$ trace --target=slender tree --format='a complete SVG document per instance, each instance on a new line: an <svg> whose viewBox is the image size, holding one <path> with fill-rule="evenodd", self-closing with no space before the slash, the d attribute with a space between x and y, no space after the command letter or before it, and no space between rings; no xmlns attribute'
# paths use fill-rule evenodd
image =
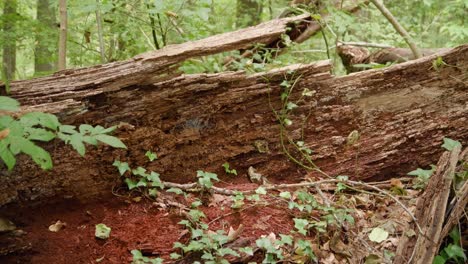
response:
<svg viewBox="0 0 468 264"><path fill-rule="evenodd" d="M16 47L17 33L15 25L16 24L17 0L9 0L4 2L3 17L3 30L4 34L3 53L3 63L2 72L3 78L7 83L11 80L14 79L16 66Z"/></svg>
<svg viewBox="0 0 468 264"><path fill-rule="evenodd" d="M49 0L37 0L37 19L39 28L36 32L35 39L36 39L35 54L34 68L36 76L42 75L50 72L54 70L56 62L56 58L54 55L56 51L57 46L56 21L55 17L55 13L51 5Z"/></svg>
<svg viewBox="0 0 468 264"><path fill-rule="evenodd" d="M100 10L100 1L98 0L96 0L97 7L96 10L96 17L98 32L99 43L101 59L101 63L105 63L106 59L105 58L105 50L103 36L102 22Z"/></svg>
<svg viewBox="0 0 468 264"><path fill-rule="evenodd" d="M62 70L66 69L66 59L67 27L67 1L65 0L59 0L60 23L59 47L58 69L58 70Z"/></svg>
<svg viewBox="0 0 468 264"><path fill-rule="evenodd" d="M263 8L263 0L237 0L237 16L236 27L241 28L258 24L261 22L261 15Z"/></svg>

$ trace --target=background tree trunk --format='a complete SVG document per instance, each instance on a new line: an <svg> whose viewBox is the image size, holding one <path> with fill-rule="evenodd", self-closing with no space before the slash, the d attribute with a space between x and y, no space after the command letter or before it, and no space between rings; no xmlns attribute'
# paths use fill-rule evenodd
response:
<svg viewBox="0 0 468 264"><path fill-rule="evenodd" d="M66 60L67 28L67 4L66 0L59 0L60 25L60 30L59 47L58 70L62 70L66 69Z"/></svg>
<svg viewBox="0 0 468 264"><path fill-rule="evenodd" d="M35 76L40 76L54 71L55 65L56 60L55 53L57 42L57 36L56 32L57 26L55 18L55 13L49 1L50 0L37 0L37 20L39 24L39 27L44 28L37 31L36 37L35 56L34 64Z"/></svg>
<svg viewBox="0 0 468 264"><path fill-rule="evenodd" d="M3 66L2 68L3 78L7 81L13 80L15 78L16 62L16 46L17 32L15 26L16 22L17 2L16 0L9 0L4 3L3 17L4 21L3 28L4 35L3 52Z"/></svg>
<svg viewBox="0 0 468 264"><path fill-rule="evenodd" d="M259 24L261 21L261 16L263 9L263 2L258 0L237 0L237 19L236 24L237 28L243 28Z"/></svg>

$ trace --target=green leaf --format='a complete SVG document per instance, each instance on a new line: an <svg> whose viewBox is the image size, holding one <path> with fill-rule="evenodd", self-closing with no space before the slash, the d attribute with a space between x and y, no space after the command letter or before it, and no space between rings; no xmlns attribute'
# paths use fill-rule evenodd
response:
<svg viewBox="0 0 468 264"><path fill-rule="evenodd" d="M424 180L426 180L430 178L434 172L436 168L435 166L431 166L433 167L429 170L426 170L419 168L408 173L407 175L414 176L416 176Z"/></svg>
<svg viewBox="0 0 468 264"><path fill-rule="evenodd" d="M102 223L95 225L95 237L102 239L106 239L109 238L111 230L111 228L106 226L106 225Z"/></svg>
<svg viewBox="0 0 468 264"><path fill-rule="evenodd" d="M59 131L65 134L74 134L79 133L75 130L76 128L77 127L70 125L60 125L59 127Z"/></svg>
<svg viewBox="0 0 468 264"><path fill-rule="evenodd" d="M388 232L381 228L376 227L378 228L373 228L370 234L369 235L369 239L374 242L379 243L380 243L388 238L389 234Z"/></svg>
<svg viewBox="0 0 468 264"><path fill-rule="evenodd" d="M8 145L6 141L4 140L0 140L0 157L3 161L7 167L10 172L14 167L16 162L16 158L15 157L8 148Z"/></svg>
<svg viewBox="0 0 468 264"><path fill-rule="evenodd" d="M461 143L458 141L452 140L454 139L446 138L444 136L443 140L444 142L442 146L442 147L449 151L452 151L456 146L460 146L461 148Z"/></svg>
<svg viewBox="0 0 468 264"><path fill-rule="evenodd" d="M79 130L80 134L84 135L87 134L93 134L94 130L94 129L91 125L85 124L83 124L79 126Z"/></svg>
<svg viewBox="0 0 468 264"><path fill-rule="evenodd" d="M116 159L112 165L118 168L119 172L121 176L127 171L130 171L130 168L127 162L121 162L117 160Z"/></svg>
<svg viewBox="0 0 468 264"><path fill-rule="evenodd" d="M284 118L283 123L284 121L284 125L288 126L292 125L293 122L289 119L288 118Z"/></svg>
<svg viewBox="0 0 468 264"><path fill-rule="evenodd" d="M158 195L158 190L156 188L152 188L148 190L148 194L152 197L157 197Z"/></svg>
<svg viewBox="0 0 468 264"><path fill-rule="evenodd" d="M72 134L70 138L70 142L69 142L76 151L82 156L86 155L85 154L85 146L82 140L83 138L84 137L80 134Z"/></svg>
<svg viewBox="0 0 468 264"><path fill-rule="evenodd" d="M0 110L5 111L18 111L20 105L18 101L9 97L1 96L0 97Z"/></svg>
<svg viewBox="0 0 468 264"><path fill-rule="evenodd" d="M175 187L168 189L167 192L171 192L179 195L181 195L185 193L179 188L173 188Z"/></svg>
<svg viewBox="0 0 468 264"><path fill-rule="evenodd" d="M137 182L136 182L129 178L126 178L125 180L125 184L126 183L129 190L131 190L137 187Z"/></svg>
<svg viewBox="0 0 468 264"><path fill-rule="evenodd" d="M147 187L147 182L145 178L142 178L137 182L136 187Z"/></svg>
<svg viewBox="0 0 468 264"><path fill-rule="evenodd" d="M173 252L173 253L170 254L170 258L173 259L178 259L182 257L181 255Z"/></svg>
<svg viewBox="0 0 468 264"><path fill-rule="evenodd" d="M444 264L446 263L446 259L441 256L442 255L438 255L434 258L433 263L434 264Z"/></svg>
<svg viewBox="0 0 468 264"><path fill-rule="evenodd" d="M305 219L301 219L295 218L293 220L295 224L295 228L297 229L299 233L305 235L307 234L307 230L306 229L309 223L309 221Z"/></svg>
<svg viewBox="0 0 468 264"><path fill-rule="evenodd" d="M242 252L249 256L253 256L254 253L252 248L250 247L245 247L237 249L240 251L238 252Z"/></svg>
<svg viewBox="0 0 468 264"><path fill-rule="evenodd" d="M283 192L282 191L279 195L280 197L286 199L290 199L291 197L291 193L287 191Z"/></svg>
<svg viewBox="0 0 468 264"><path fill-rule="evenodd" d="M10 127L10 124L15 121L12 117L8 116L0 116L0 129L2 130L6 128Z"/></svg>
<svg viewBox="0 0 468 264"><path fill-rule="evenodd" d="M27 135L27 139L32 140L42 141L47 142L55 138L56 136L55 134L47 130L40 128L30 128L25 131Z"/></svg>
<svg viewBox="0 0 468 264"><path fill-rule="evenodd" d="M148 150L145 154L145 155L149 160L151 162L158 158L156 153L154 153Z"/></svg>
<svg viewBox="0 0 468 264"><path fill-rule="evenodd" d="M95 146L99 143L98 142L94 136L82 136L83 143L84 142Z"/></svg>
<svg viewBox="0 0 468 264"><path fill-rule="evenodd" d="M127 147L123 144L121 140L115 137L107 135L99 134L101 135L96 135L96 139L101 142L115 148L122 148L126 149Z"/></svg>
<svg viewBox="0 0 468 264"><path fill-rule="evenodd" d="M293 244L293 240L292 236L281 234L280 233L281 241L284 244L291 245Z"/></svg>
<svg viewBox="0 0 468 264"><path fill-rule="evenodd" d="M453 244L449 244L444 250L448 257L452 259L456 259L457 257L461 258L466 261L466 256L465 256L463 248L462 248L458 245Z"/></svg>
<svg viewBox="0 0 468 264"><path fill-rule="evenodd" d="M32 127L38 125L48 128L52 130L57 131L58 127L61 125L56 116L52 114L39 112L31 112L22 116L19 121L26 127Z"/></svg>
<svg viewBox="0 0 468 264"><path fill-rule="evenodd" d="M136 168L138 169L133 169L132 172L132 174L138 176L146 177L149 175L146 173L146 169L140 166L138 167Z"/></svg>
<svg viewBox="0 0 468 264"><path fill-rule="evenodd" d="M240 256L237 252L230 248L222 248L218 250L217 251L217 252L220 256L231 255L233 256L240 257Z"/></svg>
<svg viewBox="0 0 468 264"><path fill-rule="evenodd" d="M30 156L36 164L38 164L43 170L47 170L52 168L52 161L49 153L40 147L34 144L33 142L21 137L15 137L16 139L15 143L19 150L24 153Z"/></svg>

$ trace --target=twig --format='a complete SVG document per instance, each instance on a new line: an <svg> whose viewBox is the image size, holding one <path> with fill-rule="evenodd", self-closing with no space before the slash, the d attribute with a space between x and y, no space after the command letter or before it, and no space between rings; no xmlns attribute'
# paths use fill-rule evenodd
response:
<svg viewBox="0 0 468 264"><path fill-rule="evenodd" d="M383 3L378 0L370 0L381 12L387 19L392 25L395 29L403 38L413 52L415 58L417 59L422 57L422 53L421 52L416 45L409 34L400 24L392 14L385 6Z"/></svg>
<svg viewBox="0 0 468 264"><path fill-rule="evenodd" d="M393 46L386 44L373 43L363 42L347 42L339 41L340 44L345 45L352 46L363 47L380 48L394 48Z"/></svg>

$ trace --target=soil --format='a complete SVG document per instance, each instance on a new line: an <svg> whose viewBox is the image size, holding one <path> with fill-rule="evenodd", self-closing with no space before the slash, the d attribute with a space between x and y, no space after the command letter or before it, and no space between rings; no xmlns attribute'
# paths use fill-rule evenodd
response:
<svg viewBox="0 0 468 264"><path fill-rule="evenodd" d="M184 244L188 242L190 233L178 222L186 218L181 209L170 205L177 204L188 206L200 195L190 194L185 197L171 193L161 192L156 200L145 197L136 192L130 193L122 188L118 195L114 193L103 194L100 200L84 203L71 199L65 199L58 203L31 209L10 207L3 210L2 216L16 224L16 231L0 234L0 249L10 247L11 251L0 257L0 263L58 263L130 263L132 259L131 250L138 249L147 257L161 257L170 264L169 254L174 252L173 243L178 241ZM243 229L237 241L242 240L243 246L255 246L255 240L263 236L285 234L292 234L296 237L305 238L313 243L314 250L319 258L329 262L320 263L346 263L346 254L340 251L344 244L347 251L353 252L353 258L362 260L368 253L360 240L366 237L371 227L385 223L395 237L381 245L373 245L380 250L395 250L397 238L403 231L406 220L403 211L390 200L363 194L344 195L340 198L332 192L326 192L325 196L337 203L353 209L356 225L349 230L329 229L327 234L317 236L313 233L306 237L291 232L294 228L293 217L306 216L304 212L287 209L287 204L271 197L264 197L260 203L254 204L248 201L239 211L231 210L232 200L226 196L216 194L200 196L203 203L199 208L207 215L203 222L208 223L211 231L224 230L227 234L230 228L237 229L243 225ZM256 189L258 185L241 180L231 177L232 184L225 179L216 185L241 190ZM110 238L106 240L95 238L95 224L103 223L112 228ZM58 221L67 223L59 232L50 232L48 227ZM264 257L258 250L254 257L241 262L253 262L260 263ZM194 263L190 256L177 263ZM317 218L321 214L313 212L308 217ZM335 238L342 242L336 245L332 242Z"/></svg>
<svg viewBox="0 0 468 264"><path fill-rule="evenodd" d="M169 208L163 209L157 204L144 197L140 202L121 197L111 196L107 199L85 204L75 200L65 200L61 203L33 209L25 209L5 208L4 216L16 224L18 230L25 231L16 238L9 234L0 234L0 241L8 242L13 240L17 251L22 245L29 247L25 250L0 257L0 263L97 263L97 259L102 263L130 263L132 259L130 251L137 248L149 256L158 256L168 260L169 254L173 251L173 243L177 241L184 242L188 239L187 233L178 222L185 218L179 214L177 208ZM222 229L228 232L230 227L237 229L241 224L245 227L241 237L251 238L251 242L262 235L267 235L272 232L286 234L293 228L291 217L283 208L274 206L266 207L261 206L248 208L235 214L228 206L211 205L201 207L207 217L205 222L209 222L224 214L232 214L214 221L210 226L210 230L218 230ZM110 238L106 240L95 239L95 224L103 223L112 228ZM52 232L47 228L59 220L67 225L57 232ZM194 200L191 194L187 200ZM178 199L168 195L169 199Z"/></svg>

